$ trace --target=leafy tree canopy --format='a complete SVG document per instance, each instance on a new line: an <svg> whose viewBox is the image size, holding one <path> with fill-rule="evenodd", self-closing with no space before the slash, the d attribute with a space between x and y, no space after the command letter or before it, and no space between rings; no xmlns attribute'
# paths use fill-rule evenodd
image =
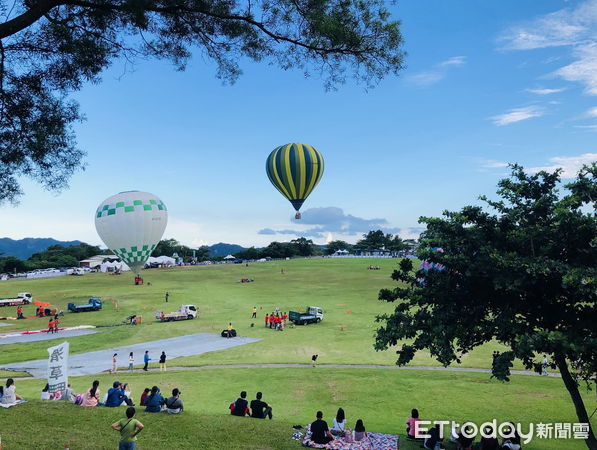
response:
<svg viewBox="0 0 597 450"><path fill-rule="evenodd" d="M352 250L353 246L350 244L344 241L340 240L334 240L326 244L326 255L330 255L334 253L339 250L346 250L350 252Z"/></svg>
<svg viewBox="0 0 597 450"><path fill-rule="evenodd" d="M382 0L265 0L259 3L239 0L0 0L0 12L4 20L0 24L0 201L15 201L22 194L18 178L23 175L35 179L48 189L55 190L65 187L70 175L82 166L83 151L76 144L72 125L82 119L78 105L67 98L69 94L80 89L85 82L99 82L101 72L118 59L134 60L149 57L169 60L182 71L194 50L217 64L217 77L231 83L242 73L238 62L243 58L275 64L284 69L297 68L320 77L328 88L341 83L350 75L369 85L401 70L403 61L402 40L398 22L392 20Z"/></svg>
<svg viewBox="0 0 597 450"><path fill-rule="evenodd" d="M354 247L360 249L380 249L384 248L388 250L401 250L407 247L406 246L398 235L386 234L381 230L374 231L370 231L363 235L363 239L359 240Z"/></svg>
<svg viewBox="0 0 597 450"><path fill-rule="evenodd" d="M594 380L597 372L597 223L595 211L597 195L597 164L582 169L576 179L566 185L564 193L559 192L560 171L528 175L521 166L513 165L511 178L500 180L497 200L480 197L488 207L468 206L457 212L445 212L442 218L420 218L427 225L418 253L419 258L439 265L414 271L411 260L403 259L391 277L400 284L393 289L381 289L378 299L389 302L400 301L393 314L378 316L381 326L377 331L375 348L380 351L399 344L397 365L409 364L417 351L426 349L445 366L460 361L461 356L478 346L495 339L511 349L496 356L492 369L494 377L507 381L513 359L518 357L528 369L536 368L544 353L559 371L574 403L579 422L589 423L588 414L578 390L578 379ZM593 450L597 449L597 442L592 430L586 444Z"/></svg>

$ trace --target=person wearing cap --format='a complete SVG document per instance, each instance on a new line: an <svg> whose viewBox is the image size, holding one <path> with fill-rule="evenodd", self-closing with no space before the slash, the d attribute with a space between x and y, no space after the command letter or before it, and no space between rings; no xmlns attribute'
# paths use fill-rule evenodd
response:
<svg viewBox="0 0 597 450"><path fill-rule="evenodd" d="M113 387L108 390L107 398L104 406L111 407L118 407L124 402L129 406L134 406L133 402L126 396L125 390L123 386L118 380L113 383Z"/></svg>
<svg viewBox="0 0 597 450"><path fill-rule="evenodd" d="M180 398L181 391L177 388L172 389L172 396L165 400L166 412L169 414L180 414L183 410L183 402Z"/></svg>

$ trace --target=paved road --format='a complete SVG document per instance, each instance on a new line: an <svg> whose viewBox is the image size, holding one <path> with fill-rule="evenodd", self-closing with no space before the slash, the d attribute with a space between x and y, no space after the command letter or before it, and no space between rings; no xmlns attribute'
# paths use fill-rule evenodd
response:
<svg viewBox="0 0 597 450"><path fill-rule="evenodd" d="M62 330L57 333L45 333L25 334L14 336L4 337L0 337L0 345L31 342L46 341L57 339L61 339L97 333L95 332L97 331L76 329L78 330Z"/></svg>
<svg viewBox="0 0 597 450"><path fill-rule="evenodd" d="M229 339L223 338L219 335L206 333L199 333L182 336L96 351L69 355L69 376L89 375L103 372L111 368L112 355L118 352L120 369L128 366L128 358L129 352L134 352L135 361L137 365L143 362L144 351L148 350L153 363L157 363L161 352L165 351L168 359L196 355L208 352L220 350L259 341L260 339L244 337L238 337ZM47 359L15 363L0 364L0 369L25 372L36 378L44 378L47 374Z"/></svg>
<svg viewBox="0 0 597 450"><path fill-rule="evenodd" d="M455 367L427 366L405 366L405 367L378 365L335 364L327 364L323 365L319 365L315 368L340 368L363 369L409 370L440 371L456 372L491 373L490 369ZM200 370L221 369L228 368L232 369L237 368L313 368L312 364L232 364L228 365L215 365L168 367L168 371L181 371ZM536 372L531 371L513 370L510 372L514 375L539 376ZM560 373L550 373L549 376L556 377L560 377ZM158 371L158 368L153 368L149 371Z"/></svg>

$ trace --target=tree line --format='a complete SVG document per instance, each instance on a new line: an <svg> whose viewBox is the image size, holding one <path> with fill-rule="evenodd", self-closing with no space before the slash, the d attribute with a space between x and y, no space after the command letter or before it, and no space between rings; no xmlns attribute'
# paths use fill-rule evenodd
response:
<svg viewBox="0 0 597 450"><path fill-rule="evenodd" d="M74 267L79 267L79 261L101 253L103 253L98 246L94 246L84 243L72 246L52 245L42 252L36 253L26 260L22 260L13 256L0 257L0 273L5 273L24 272L33 270L49 268Z"/></svg>

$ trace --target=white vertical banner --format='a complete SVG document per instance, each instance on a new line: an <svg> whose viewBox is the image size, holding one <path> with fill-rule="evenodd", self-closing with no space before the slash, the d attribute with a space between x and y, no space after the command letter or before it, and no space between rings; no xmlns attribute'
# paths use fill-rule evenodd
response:
<svg viewBox="0 0 597 450"><path fill-rule="evenodd" d="M63 343L47 349L49 354L48 365L48 374L47 376L50 393L62 392L67 389L68 379L68 364L69 342L63 342Z"/></svg>

